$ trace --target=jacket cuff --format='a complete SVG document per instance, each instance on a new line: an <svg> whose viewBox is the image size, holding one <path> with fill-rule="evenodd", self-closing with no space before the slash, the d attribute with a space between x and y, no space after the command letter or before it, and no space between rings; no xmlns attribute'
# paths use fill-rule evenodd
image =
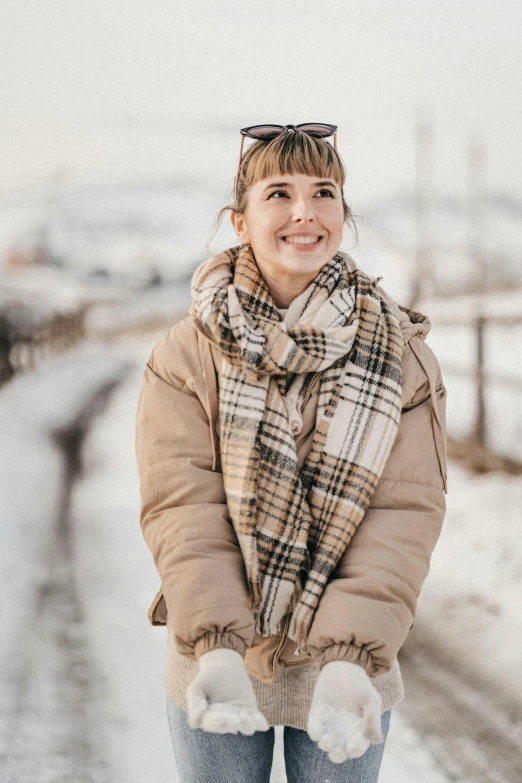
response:
<svg viewBox="0 0 522 783"><path fill-rule="evenodd" d="M327 647L318 654L312 656L315 662L319 663L321 670L326 663L337 661L344 661L356 664L362 667L371 678L383 673L382 668L376 664L370 653L362 647L358 647L352 644L339 643Z"/></svg>
<svg viewBox="0 0 522 783"><path fill-rule="evenodd" d="M235 650L244 658L246 650L246 645L243 639L235 633L226 631L214 631L206 633L197 640L194 645L194 655L197 660L205 653L217 648L229 648Z"/></svg>

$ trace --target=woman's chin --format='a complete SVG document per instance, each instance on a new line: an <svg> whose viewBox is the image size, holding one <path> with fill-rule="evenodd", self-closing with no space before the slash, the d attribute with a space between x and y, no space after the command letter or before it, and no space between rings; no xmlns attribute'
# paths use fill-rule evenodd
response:
<svg viewBox="0 0 522 783"><path fill-rule="evenodd" d="M279 266L288 273L294 273L301 274L305 271L311 273L315 271L318 273L328 260L324 252L314 252L306 253L300 252L287 254L283 253L280 257Z"/></svg>

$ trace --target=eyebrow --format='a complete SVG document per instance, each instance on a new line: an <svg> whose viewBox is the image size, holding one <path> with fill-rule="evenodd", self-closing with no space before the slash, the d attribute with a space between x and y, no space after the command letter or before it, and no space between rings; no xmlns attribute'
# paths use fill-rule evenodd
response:
<svg viewBox="0 0 522 783"><path fill-rule="evenodd" d="M281 182L277 183L274 183L266 187L263 192L267 191L274 188L285 187L292 187L292 184L287 182ZM320 181L313 183L312 187L316 187L328 185L335 188L335 184L333 182L325 180L326 181Z"/></svg>

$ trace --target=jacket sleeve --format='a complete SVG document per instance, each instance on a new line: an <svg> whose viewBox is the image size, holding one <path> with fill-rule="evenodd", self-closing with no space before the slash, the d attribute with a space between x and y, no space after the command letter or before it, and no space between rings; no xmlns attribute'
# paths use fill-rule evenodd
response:
<svg viewBox="0 0 522 783"><path fill-rule="evenodd" d="M167 610L167 620L179 652L197 660L204 652L221 647L234 649L243 656L253 642L255 626L240 547L228 515L222 473L212 469L213 459L209 420L203 403L205 383L203 370L199 367L199 377L179 378L172 369L175 363L168 359L168 374L165 370L166 344L159 343L153 351L145 367L136 416L135 443L140 485L141 504L140 523L143 535L161 579L161 587ZM171 342L168 348L172 354L176 344Z"/></svg>
<svg viewBox="0 0 522 783"><path fill-rule="evenodd" d="M406 356L408 364L408 383L415 387L403 390L403 409L397 435L375 492L357 531L325 587L309 633L308 648L313 659L323 665L330 661L343 660L361 665L372 678L389 671L413 623L418 595L428 572L432 552L439 537L445 513L446 469L446 390L433 351L415 335ZM438 413L439 425L435 419L434 407Z"/></svg>

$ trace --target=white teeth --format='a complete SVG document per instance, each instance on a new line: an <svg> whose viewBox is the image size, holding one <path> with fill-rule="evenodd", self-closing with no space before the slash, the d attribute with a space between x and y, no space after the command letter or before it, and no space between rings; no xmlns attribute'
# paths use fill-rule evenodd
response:
<svg viewBox="0 0 522 783"><path fill-rule="evenodd" d="M290 243L309 244L313 243L318 241L319 237L315 235L310 236L301 236L285 237L285 240Z"/></svg>

